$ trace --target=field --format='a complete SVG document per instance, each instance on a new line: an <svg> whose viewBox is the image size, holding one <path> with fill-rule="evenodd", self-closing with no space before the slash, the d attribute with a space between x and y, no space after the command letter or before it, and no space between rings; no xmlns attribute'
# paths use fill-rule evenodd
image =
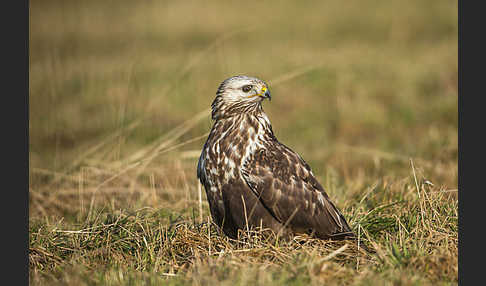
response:
<svg viewBox="0 0 486 286"><path fill-rule="evenodd" d="M29 278L31 285L419 285L456 285L458 281L458 38L457 1L223 1L72 1L34 0L30 2L29 145ZM256 76L268 82L273 100L262 103L278 139L302 155L362 241L377 251L371 255L354 243L323 241L301 236L289 241L270 241L256 232L242 233L239 241L230 240L212 224L204 190L200 191L196 175L197 160L211 126L209 109L220 81L237 74Z"/></svg>

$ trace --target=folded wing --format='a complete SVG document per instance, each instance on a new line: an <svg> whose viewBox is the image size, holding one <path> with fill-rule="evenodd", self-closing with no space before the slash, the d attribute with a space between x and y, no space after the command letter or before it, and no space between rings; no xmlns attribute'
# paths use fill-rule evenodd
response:
<svg viewBox="0 0 486 286"><path fill-rule="evenodd" d="M344 217L332 202L320 184L313 175L309 166L299 155L281 143L271 142L275 144L267 144L256 152L245 161L241 172L244 179L250 188L259 198L263 204L272 214L275 218L295 232L312 233L322 239L331 238L338 239L348 237L353 237L354 235Z"/></svg>

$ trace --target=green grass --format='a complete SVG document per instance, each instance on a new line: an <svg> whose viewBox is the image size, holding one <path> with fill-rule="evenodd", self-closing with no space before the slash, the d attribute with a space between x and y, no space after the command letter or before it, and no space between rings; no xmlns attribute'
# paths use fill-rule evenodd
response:
<svg viewBox="0 0 486 286"><path fill-rule="evenodd" d="M456 285L458 280L458 189L457 159L458 155L457 1L377 1L340 3L329 1L262 1L256 2L225 1L36 1L30 1L29 192L29 276L31 284L108 285L283 285ZM208 109L221 80L236 74L254 75L269 83L273 101L263 103L278 139L302 155L362 240L378 252L369 256L355 245L298 237L290 241L269 241L258 233L243 233L240 241L231 241L211 224L204 191L200 205L196 172L197 159L211 124Z"/></svg>

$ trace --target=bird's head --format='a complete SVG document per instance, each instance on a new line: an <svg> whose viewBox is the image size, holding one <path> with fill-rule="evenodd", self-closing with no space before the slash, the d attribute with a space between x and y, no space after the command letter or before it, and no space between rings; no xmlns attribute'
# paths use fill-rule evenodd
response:
<svg viewBox="0 0 486 286"><path fill-rule="evenodd" d="M257 78L241 75L228 78L221 83L217 91L215 100L213 101L212 110L213 119L230 116L240 113L248 113L261 111L261 102L265 99L271 100L271 96L267 84L263 81Z"/></svg>

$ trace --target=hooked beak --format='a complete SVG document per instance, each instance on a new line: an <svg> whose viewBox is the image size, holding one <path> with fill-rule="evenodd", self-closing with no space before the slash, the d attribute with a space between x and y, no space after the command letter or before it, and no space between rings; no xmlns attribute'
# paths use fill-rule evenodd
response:
<svg viewBox="0 0 486 286"><path fill-rule="evenodd" d="M271 100L271 95L269 91L270 90L266 90L264 94L264 98L268 98L269 100L270 102Z"/></svg>
<svg viewBox="0 0 486 286"><path fill-rule="evenodd" d="M269 90L265 87L263 87L262 90L262 92L260 96L264 98L262 99L269 99L270 102L271 100L271 95Z"/></svg>
<svg viewBox="0 0 486 286"><path fill-rule="evenodd" d="M262 100L267 99L269 99L271 102L271 95L268 89L264 86L259 93L256 93L252 95L248 96L248 98L252 98L257 97L261 98Z"/></svg>

